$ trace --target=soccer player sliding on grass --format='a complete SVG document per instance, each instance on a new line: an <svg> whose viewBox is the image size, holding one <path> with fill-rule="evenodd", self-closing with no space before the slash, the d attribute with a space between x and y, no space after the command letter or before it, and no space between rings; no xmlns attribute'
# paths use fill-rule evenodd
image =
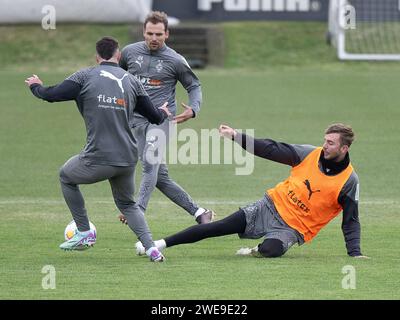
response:
<svg viewBox="0 0 400 320"><path fill-rule="evenodd" d="M323 146L319 147L308 145L289 144L275 141L270 139L256 139L240 133L226 125L221 125L219 129L220 135L233 140L238 143L246 150L254 150L254 155L270 160L291 166L290 176L286 180L267 190L261 199L245 207L221 220L202 225L196 225L160 240L154 242L160 250L180 244L191 243L207 238L228 235L237 233L240 238L257 239L264 237L263 241L257 246L253 248L242 248L236 252L240 255L251 255L259 257L281 257L294 243L300 245L313 239L321 229L343 210L342 228L348 255L357 258L369 258L362 255L360 247L360 225L358 217L358 206L359 180L350 162L349 149L354 139L354 134L352 128L339 122L331 125L326 129ZM139 255L144 254L144 249L141 243L137 241L136 250Z"/></svg>

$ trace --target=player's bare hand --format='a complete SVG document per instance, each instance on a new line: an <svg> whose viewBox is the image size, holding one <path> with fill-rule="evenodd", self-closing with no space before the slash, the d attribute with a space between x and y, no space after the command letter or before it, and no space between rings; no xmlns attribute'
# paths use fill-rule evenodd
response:
<svg viewBox="0 0 400 320"><path fill-rule="evenodd" d="M260 258L263 257L259 252L258 250L258 246L257 246L253 248L244 247L246 248L240 248L240 249L236 251L236 255L245 256L251 256Z"/></svg>
<svg viewBox="0 0 400 320"><path fill-rule="evenodd" d="M168 117L172 116L172 115L168 108L167 109L168 103L169 102L165 102L161 107L158 108L163 111L167 114Z"/></svg>
<svg viewBox="0 0 400 320"><path fill-rule="evenodd" d="M25 81L25 83L29 86L31 86L33 84L38 84L43 85L43 83L39 77L37 75L33 74L32 76L27 78Z"/></svg>
<svg viewBox="0 0 400 320"><path fill-rule="evenodd" d="M236 251L236 255L247 256L251 255L251 249L247 247L243 247L245 248L240 248L240 249Z"/></svg>
<svg viewBox="0 0 400 320"><path fill-rule="evenodd" d="M121 222L122 223L127 225L128 223L127 219L126 218L123 214L120 214L118 217Z"/></svg>
<svg viewBox="0 0 400 320"><path fill-rule="evenodd" d="M184 111L180 114L174 117L174 122L177 123L182 123L192 118L193 118L194 114L192 107L189 106L183 103L181 103L181 104L184 109Z"/></svg>
<svg viewBox="0 0 400 320"><path fill-rule="evenodd" d="M231 139L235 137L237 133L236 130L226 125L222 124L221 124L219 128L219 132L221 136Z"/></svg>

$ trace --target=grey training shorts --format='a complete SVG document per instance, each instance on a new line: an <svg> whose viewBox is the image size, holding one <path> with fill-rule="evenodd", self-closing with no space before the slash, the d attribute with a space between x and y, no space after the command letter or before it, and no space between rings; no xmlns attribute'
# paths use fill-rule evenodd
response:
<svg viewBox="0 0 400 320"><path fill-rule="evenodd" d="M280 216L275 207L273 202L266 193L263 198L251 204L241 208L245 212L246 220L246 228L243 234L239 234L239 238L257 239L264 237L267 239L277 239L282 240L285 252L293 245L297 243L301 246L304 242L302 235L296 230L287 225Z"/></svg>

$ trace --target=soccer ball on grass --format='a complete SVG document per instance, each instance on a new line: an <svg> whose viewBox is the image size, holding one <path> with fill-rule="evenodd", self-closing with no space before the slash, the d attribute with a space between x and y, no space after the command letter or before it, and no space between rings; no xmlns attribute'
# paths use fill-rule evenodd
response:
<svg viewBox="0 0 400 320"><path fill-rule="evenodd" d="M75 234L77 230L76 222L73 220L66 226L64 233L64 237L66 241L67 241L72 238ZM89 222L90 228L90 229L94 234L95 238L97 238L97 231L95 225L91 222Z"/></svg>

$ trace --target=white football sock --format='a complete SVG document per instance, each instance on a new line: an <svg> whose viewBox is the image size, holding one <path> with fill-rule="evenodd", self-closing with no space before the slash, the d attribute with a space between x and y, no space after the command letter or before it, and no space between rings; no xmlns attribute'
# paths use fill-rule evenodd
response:
<svg viewBox="0 0 400 320"><path fill-rule="evenodd" d="M154 246L152 247L151 247L146 251L146 255L149 256L150 256L153 250L157 250L158 252L158 248Z"/></svg>
<svg viewBox="0 0 400 320"><path fill-rule="evenodd" d="M195 219L206 211L207 210L203 208L199 208L195 213L194 215Z"/></svg>
<svg viewBox="0 0 400 320"><path fill-rule="evenodd" d="M164 239L162 239L154 241L155 246L160 250L160 251L165 249L166 247L166 243Z"/></svg>

